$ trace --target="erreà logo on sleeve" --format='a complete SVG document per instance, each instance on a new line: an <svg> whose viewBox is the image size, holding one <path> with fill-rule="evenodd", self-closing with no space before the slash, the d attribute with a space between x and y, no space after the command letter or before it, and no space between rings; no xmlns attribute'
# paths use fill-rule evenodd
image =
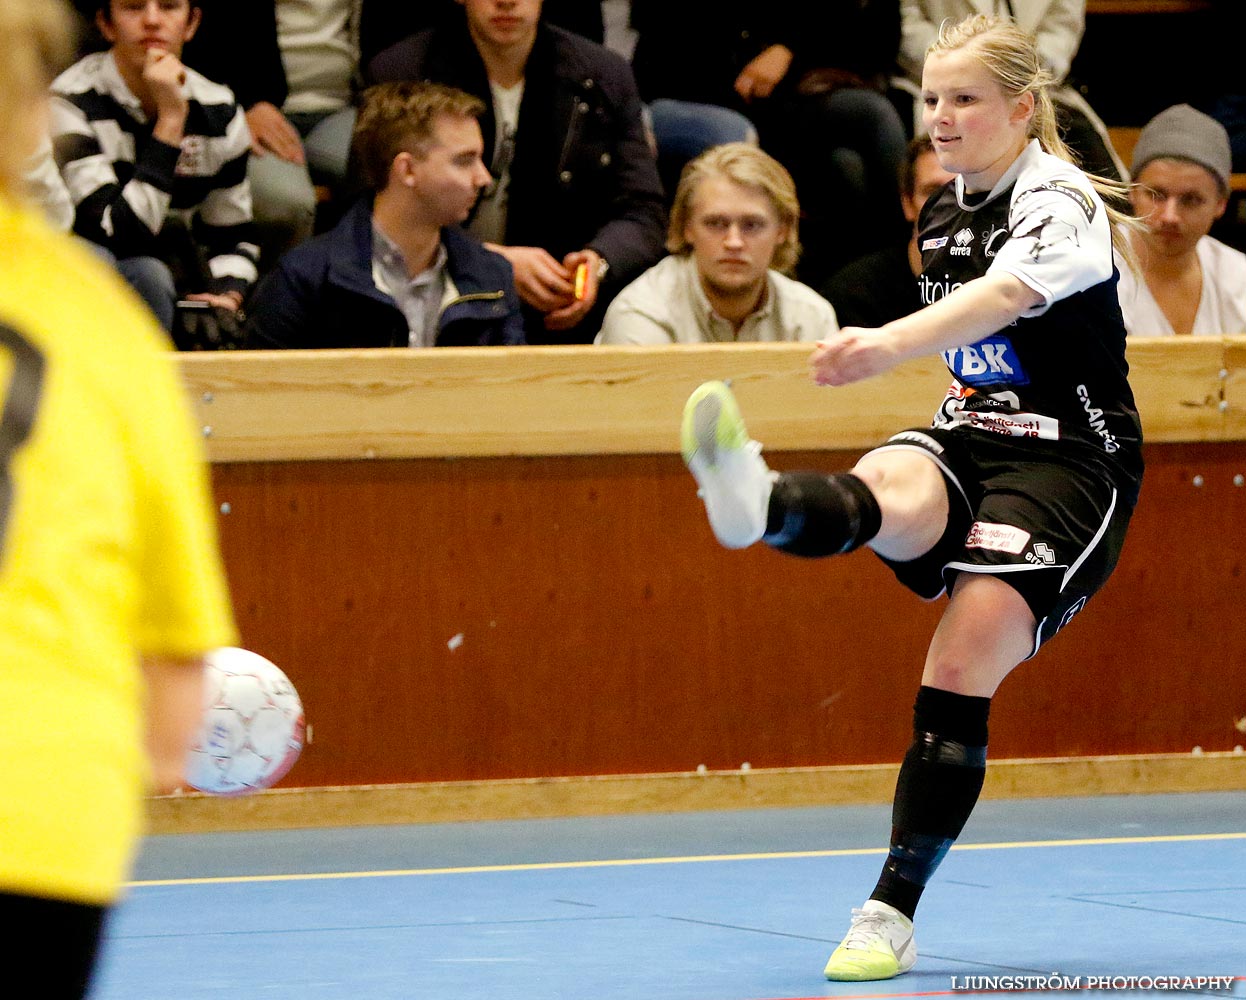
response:
<svg viewBox="0 0 1246 1000"><path fill-rule="evenodd" d="M944 351L943 356L948 368L962 384L970 386L1006 385L1026 385L1029 381L1010 339L1003 335L994 335L971 345L957 347Z"/></svg>

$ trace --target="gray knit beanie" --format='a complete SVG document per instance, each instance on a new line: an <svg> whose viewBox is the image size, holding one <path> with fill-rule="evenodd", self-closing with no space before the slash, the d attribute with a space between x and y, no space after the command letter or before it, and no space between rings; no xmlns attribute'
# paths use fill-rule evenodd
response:
<svg viewBox="0 0 1246 1000"><path fill-rule="evenodd" d="M1218 121L1186 104L1178 104L1168 108L1153 117L1142 130L1133 152L1132 173L1135 178L1148 163L1157 158L1172 158L1189 161L1201 165L1219 179L1223 188L1228 189L1231 171L1231 149L1227 131Z"/></svg>

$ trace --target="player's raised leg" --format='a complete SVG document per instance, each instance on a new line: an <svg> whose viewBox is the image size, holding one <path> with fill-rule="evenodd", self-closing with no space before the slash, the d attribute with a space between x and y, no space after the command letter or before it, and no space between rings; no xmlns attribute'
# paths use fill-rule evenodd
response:
<svg viewBox="0 0 1246 1000"><path fill-rule="evenodd" d="M685 405L682 426L682 454L697 483L713 533L725 547L737 549L762 541L789 554L818 557L850 552L868 543L888 559L914 559L930 549L942 536L948 523L948 500L944 480L936 465L925 456L895 450L867 454L851 472L829 474L818 472L772 472L761 455L761 445L750 438L734 395L723 381L711 381L698 386Z"/></svg>

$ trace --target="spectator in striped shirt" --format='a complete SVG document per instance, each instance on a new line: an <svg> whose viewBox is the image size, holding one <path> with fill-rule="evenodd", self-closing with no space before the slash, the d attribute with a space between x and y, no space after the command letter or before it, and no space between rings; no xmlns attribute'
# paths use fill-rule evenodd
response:
<svg viewBox="0 0 1246 1000"><path fill-rule="evenodd" d="M250 140L245 118L229 88L213 83L181 62L182 48L197 30L203 12L197 0L100 0L94 20L111 48L82 58L53 81L52 131L56 161L75 205L74 230L116 260L119 269L148 303L166 329L172 330L179 296L236 312L256 278L258 253L251 236L252 204L246 173Z"/></svg>

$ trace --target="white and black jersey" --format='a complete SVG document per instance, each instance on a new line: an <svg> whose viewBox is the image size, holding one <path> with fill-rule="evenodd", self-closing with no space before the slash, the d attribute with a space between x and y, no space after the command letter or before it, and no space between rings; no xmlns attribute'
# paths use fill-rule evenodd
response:
<svg viewBox="0 0 1246 1000"><path fill-rule="evenodd" d="M75 206L74 231L121 257L162 256L160 234L170 216L193 228L205 249L213 286L188 291L246 291L256 278L258 253L251 234L252 202L246 174L250 137L245 118L230 90L187 68L184 92L189 104L184 136L178 148L157 140L141 104L123 80L111 51L87 56L67 69L54 82L51 121L55 158Z"/></svg>
<svg viewBox="0 0 1246 1000"><path fill-rule="evenodd" d="M1023 442L1029 440L1069 444L1132 494L1141 476L1141 428L1127 377L1126 334L1117 297L1109 220L1102 201L1080 169L1043 151L1035 139L988 194L965 194L960 176L927 202L920 215L919 244L924 265L918 288L926 306L973 279L998 270L1014 275L1042 297L1042 303L1013 324L978 341L943 352L954 380L934 422L934 427L975 429Z"/></svg>

